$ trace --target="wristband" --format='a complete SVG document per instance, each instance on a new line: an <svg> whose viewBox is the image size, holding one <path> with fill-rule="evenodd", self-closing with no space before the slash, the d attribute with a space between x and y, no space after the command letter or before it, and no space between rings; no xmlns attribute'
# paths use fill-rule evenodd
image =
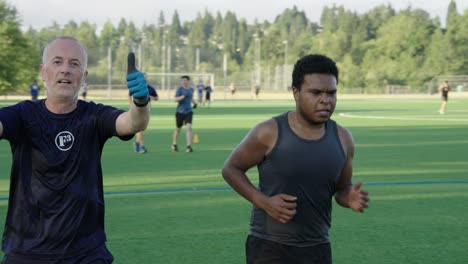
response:
<svg viewBox="0 0 468 264"><path fill-rule="evenodd" d="M145 101L141 102L137 102L134 97L133 102L136 105L134 106L140 107L144 107L149 103L150 99L148 96L144 98L145 99ZM144 99L142 98L141 98L138 99Z"/></svg>

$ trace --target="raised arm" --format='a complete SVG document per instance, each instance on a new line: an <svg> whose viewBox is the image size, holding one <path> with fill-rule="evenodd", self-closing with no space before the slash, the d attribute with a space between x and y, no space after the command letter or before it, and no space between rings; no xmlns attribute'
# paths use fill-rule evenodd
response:
<svg viewBox="0 0 468 264"><path fill-rule="evenodd" d="M118 136L130 135L145 130L148 124L150 115L149 104L145 106L141 107L136 106L133 102L132 104L131 102L129 111L120 114L116 121L116 130Z"/></svg>
<svg viewBox="0 0 468 264"><path fill-rule="evenodd" d="M129 89L129 94L134 98L131 101L129 111L123 113L116 119L116 127L117 135L120 136L130 135L145 130L148 124L150 115L149 108L149 101L147 83L144 74L138 71L135 66L135 58L133 53L131 52L128 57L127 85Z"/></svg>

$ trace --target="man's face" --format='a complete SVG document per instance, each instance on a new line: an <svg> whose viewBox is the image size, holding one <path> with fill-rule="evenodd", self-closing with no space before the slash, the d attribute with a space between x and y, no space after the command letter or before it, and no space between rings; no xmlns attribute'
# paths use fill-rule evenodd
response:
<svg viewBox="0 0 468 264"><path fill-rule="evenodd" d="M51 43L48 46L44 63L40 67L42 77L47 87L48 97L62 98L63 99L77 98L80 88L84 83L88 73L84 66L85 55L79 44L75 40L65 39L58 39Z"/></svg>
<svg viewBox="0 0 468 264"><path fill-rule="evenodd" d="M182 86L187 87L189 86L189 82L191 82L186 78L181 78L181 82Z"/></svg>
<svg viewBox="0 0 468 264"><path fill-rule="evenodd" d="M329 120L335 108L337 100L336 95L337 90L336 85L336 78L330 74L323 74L314 73L304 75L304 81L301 86L301 91L294 87L293 89L294 97L296 101L296 108L299 114L311 124L322 124Z"/></svg>

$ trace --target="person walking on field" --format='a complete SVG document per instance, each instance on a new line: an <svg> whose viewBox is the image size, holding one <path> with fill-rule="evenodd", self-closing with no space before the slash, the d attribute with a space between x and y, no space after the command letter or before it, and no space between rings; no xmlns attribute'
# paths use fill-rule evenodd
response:
<svg viewBox="0 0 468 264"><path fill-rule="evenodd" d="M31 84L29 88L30 88L31 100L34 101L38 100L38 98L39 92L41 87L38 85L36 80L34 80Z"/></svg>
<svg viewBox="0 0 468 264"><path fill-rule="evenodd" d="M199 104L203 103L203 93L205 89L205 85L204 85L202 80L199 80L198 85L197 83L196 88L198 96L198 102Z"/></svg>
<svg viewBox="0 0 468 264"><path fill-rule="evenodd" d="M354 156L354 145L351 132L331 119L337 100L338 69L334 61L323 55L307 55L296 61L292 76L292 88L295 101L295 110L284 113L256 125L232 152L226 161L221 173L229 185L242 196L253 204L249 231L246 243L246 264L271 263L292 264L309 263L332 264L332 258L330 240L328 232L331 224L332 196L339 205L361 213L368 207L369 199L368 193L361 189L362 181L352 184L352 163ZM259 178L259 188L255 187L245 173L254 166L258 166Z"/></svg>
<svg viewBox="0 0 468 264"><path fill-rule="evenodd" d="M176 118L176 129L173 134L173 140L171 148L174 152L178 151L177 139L180 134L183 124L187 125L186 126L186 152L193 152L192 143L192 125L193 113L192 109L197 107L197 105L193 98L194 94L194 89L189 86L190 82L190 77L186 75L181 77L181 82L182 86L177 89L175 96L175 101L178 102L175 116ZM193 102L193 108L191 107Z"/></svg>
<svg viewBox="0 0 468 264"><path fill-rule="evenodd" d="M449 85L448 81L443 81L445 82L438 87L438 92L441 93L442 97L442 102L439 111L440 114L445 114L446 110L446 107L448 99L448 95L451 90L451 88Z"/></svg>
<svg viewBox="0 0 468 264"><path fill-rule="evenodd" d="M133 100L129 110L125 111L112 107L78 99L80 90L88 75L86 50L79 41L71 37L63 36L50 41L44 49L40 71L47 88L47 98L36 101L25 101L0 109L0 138L10 142L13 157L10 180L9 202L3 237L3 264L42 264L65 263L73 264L90 263L113 263L113 257L106 246L106 234L104 228L104 201L101 159L103 147L107 140L114 136L124 140L130 140L135 133L146 129L149 120L148 93L143 75L137 71L127 76L127 84ZM133 64L129 64L129 68L134 68L134 59Z"/></svg>
<svg viewBox="0 0 468 264"><path fill-rule="evenodd" d="M203 105L204 107L206 103L209 109L210 108L211 100L211 94L213 91L213 90L210 85L207 85L205 88L205 99L203 103Z"/></svg>

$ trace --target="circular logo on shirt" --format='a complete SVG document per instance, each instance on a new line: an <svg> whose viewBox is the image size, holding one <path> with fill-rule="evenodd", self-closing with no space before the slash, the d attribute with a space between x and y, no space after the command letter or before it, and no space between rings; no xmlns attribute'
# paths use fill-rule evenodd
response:
<svg viewBox="0 0 468 264"><path fill-rule="evenodd" d="M68 151L73 145L74 141L74 137L71 132L67 131L62 131L57 135L55 139L55 143L58 149L59 149L62 151Z"/></svg>

